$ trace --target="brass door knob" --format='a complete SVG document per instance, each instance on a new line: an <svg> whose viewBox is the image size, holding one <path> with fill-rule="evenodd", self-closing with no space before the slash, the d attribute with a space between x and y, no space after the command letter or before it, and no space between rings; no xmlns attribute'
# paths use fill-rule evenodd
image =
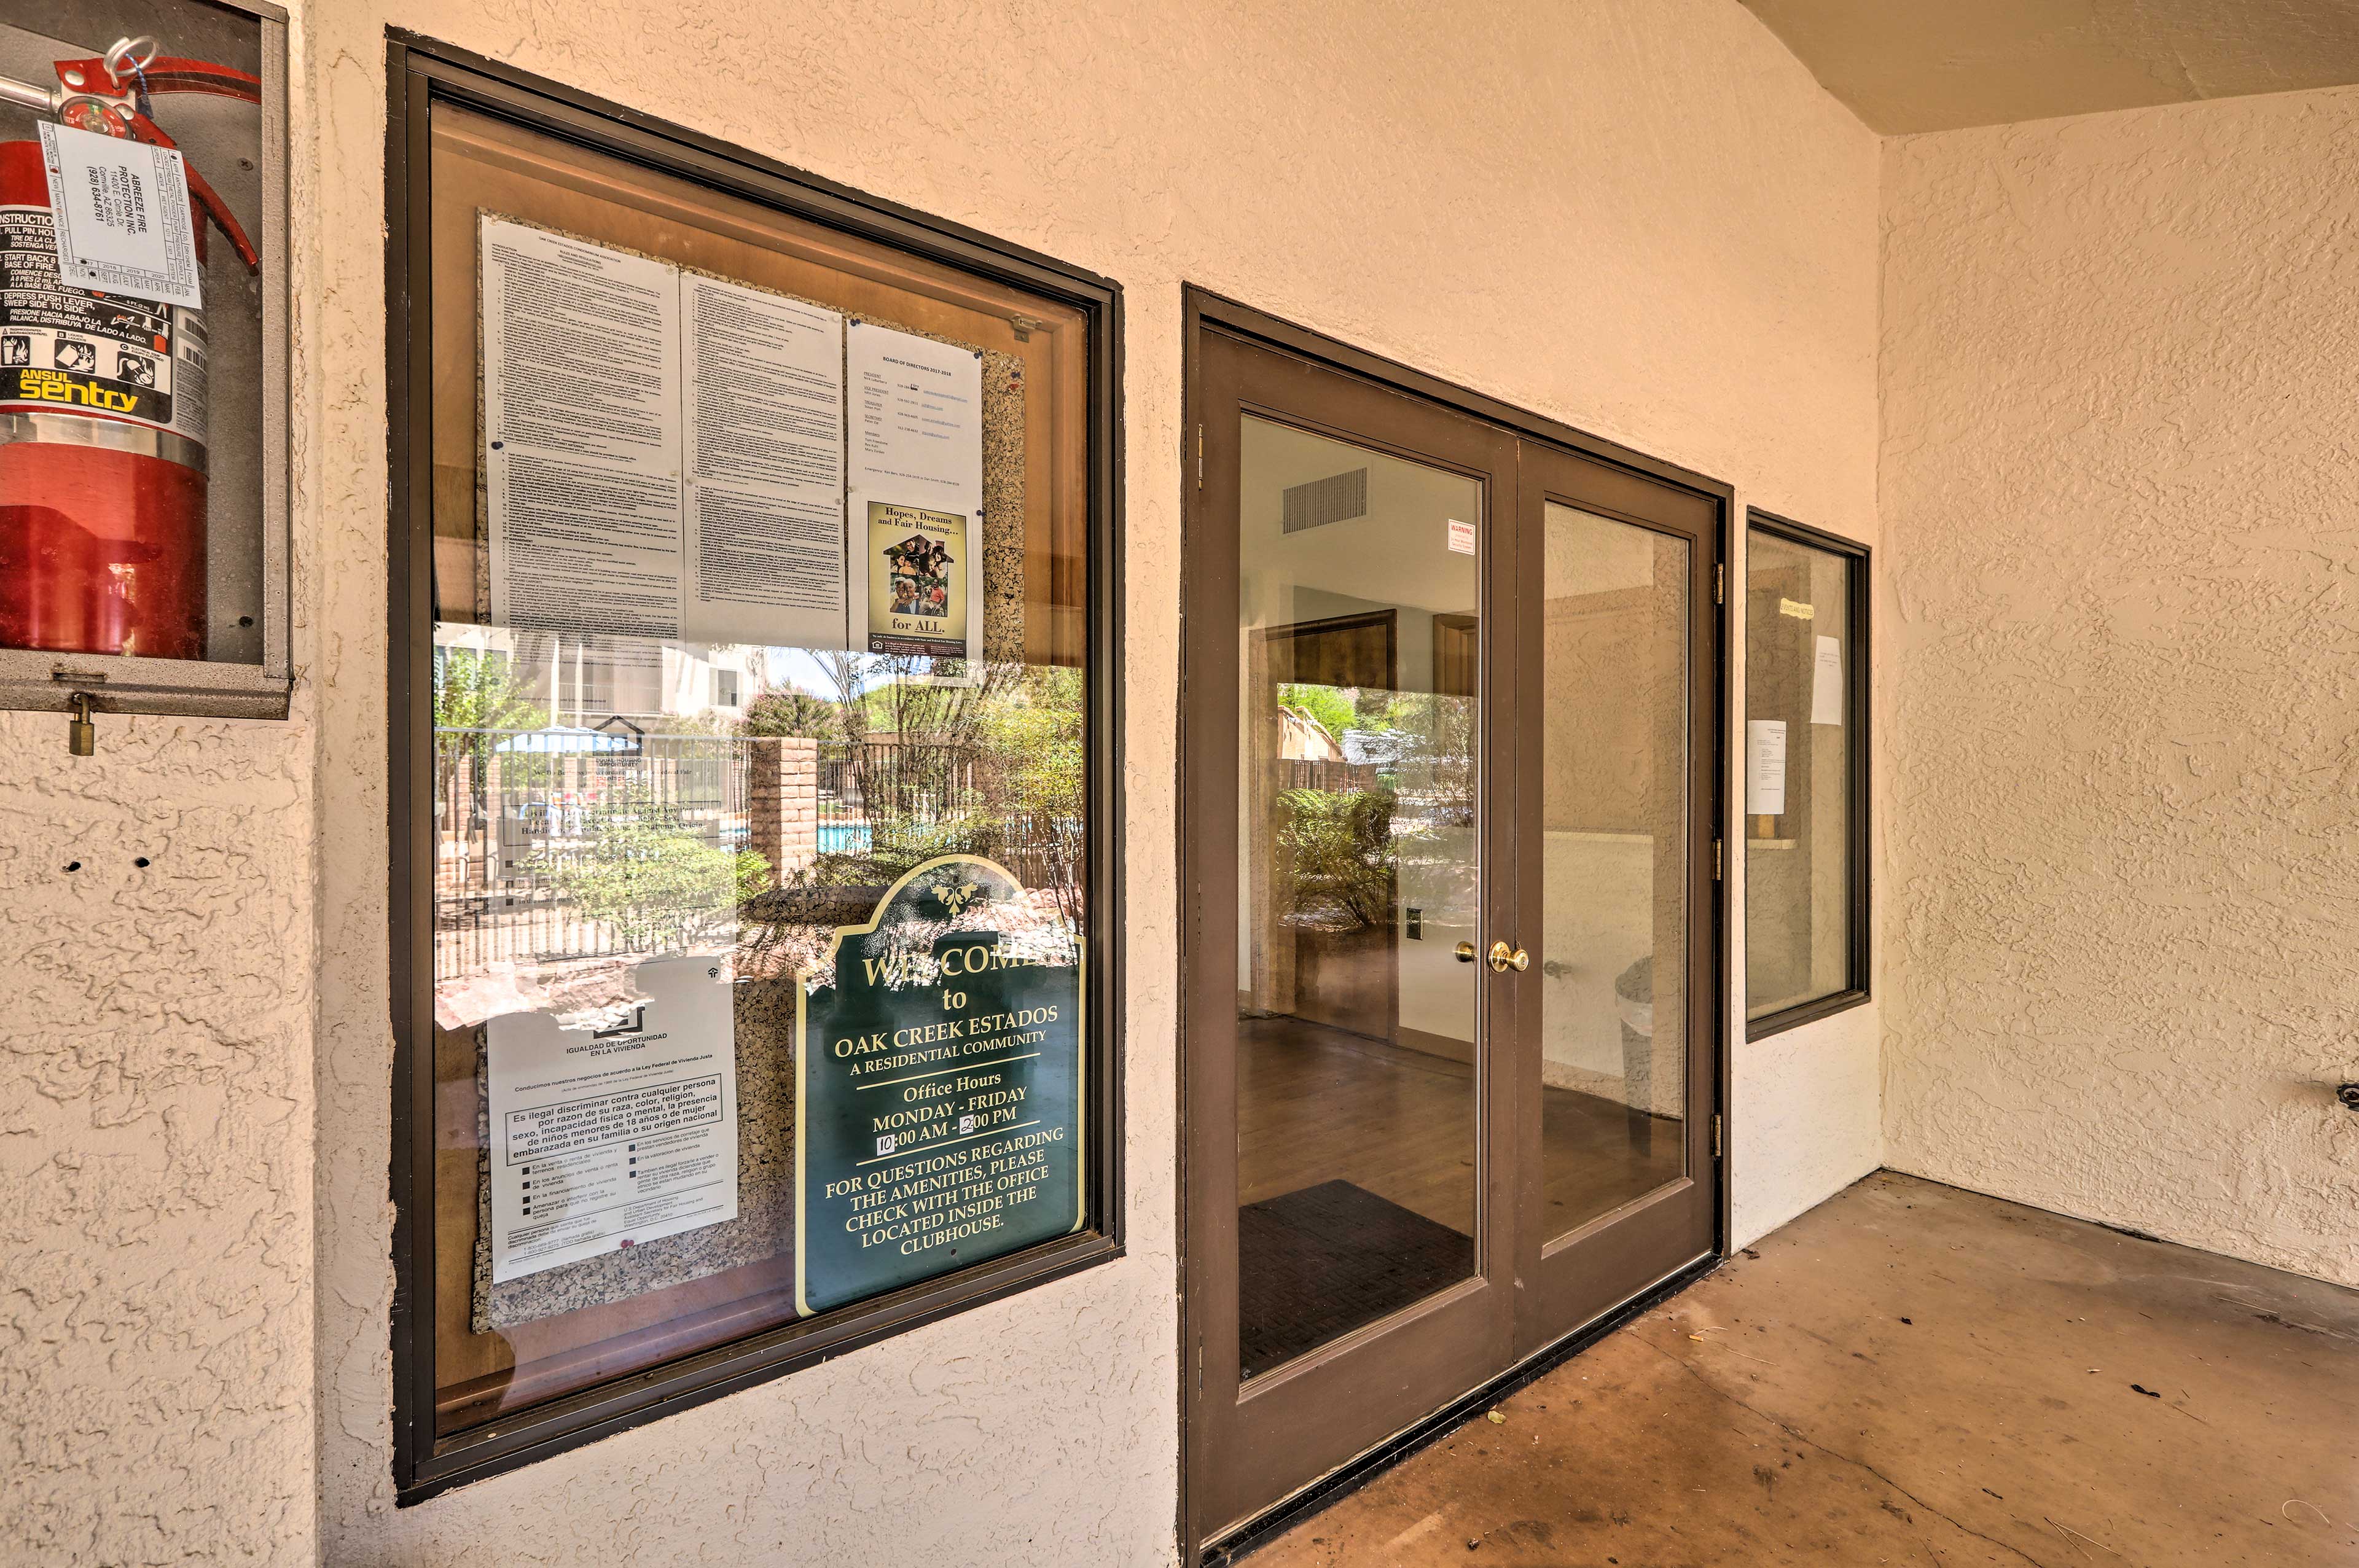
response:
<svg viewBox="0 0 2359 1568"><path fill-rule="evenodd" d="M1528 953L1520 947L1511 948L1505 940L1494 942L1488 955L1489 963L1495 972L1504 972L1511 968L1519 972L1527 971L1530 962Z"/></svg>
<svg viewBox="0 0 2359 1568"><path fill-rule="evenodd" d="M1473 963L1476 958L1476 949L1473 942L1462 941L1455 946L1455 956L1459 962Z"/></svg>

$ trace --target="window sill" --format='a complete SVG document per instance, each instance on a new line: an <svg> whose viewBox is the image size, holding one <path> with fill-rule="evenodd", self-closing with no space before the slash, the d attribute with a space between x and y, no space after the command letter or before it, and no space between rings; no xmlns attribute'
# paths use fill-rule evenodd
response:
<svg viewBox="0 0 2359 1568"><path fill-rule="evenodd" d="M487 1422L484 1427L440 1439L419 1466L416 1481L397 1487L397 1507L410 1507L456 1487L511 1470L669 1414L801 1370L851 1351L1079 1271L1117 1260L1126 1255L1122 1241L1100 1230L1087 1230L886 1295L712 1349L674 1364L603 1383L567 1399Z"/></svg>
<svg viewBox="0 0 2359 1568"><path fill-rule="evenodd" d="M1751 1043L1810 1023L1862 1005L1870 1000L1870 993L1863 989L1852 989L1805 1002L1747 1022L1745 1039Z"/></svg>

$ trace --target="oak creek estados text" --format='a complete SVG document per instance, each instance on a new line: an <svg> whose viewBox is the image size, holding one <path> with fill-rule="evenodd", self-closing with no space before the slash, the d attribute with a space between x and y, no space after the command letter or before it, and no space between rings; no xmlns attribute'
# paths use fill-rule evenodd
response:
<svg viewBox="0 0 2359 1568"><path fill-rule="evenodd" d="M1048 1006L977 1016L839 1039L830 1047L832 1054L841 1059L879 1052L906 1050L950 1040L981 1040L1055 1022L1060 1015L1057 1006Z"/></svg>

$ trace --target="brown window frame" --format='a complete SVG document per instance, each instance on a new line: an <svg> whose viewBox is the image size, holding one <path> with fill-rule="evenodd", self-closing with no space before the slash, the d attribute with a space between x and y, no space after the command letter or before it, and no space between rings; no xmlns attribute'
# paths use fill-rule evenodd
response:
<svg viewBox="0 0 2359 1568"><path fill-rule="evenodd" d="M399 1506L534 1462L1000 1298L1121 1258L1125 1252L1122 814L1122 289L1117 282L953 223L943 222L415 33L387 29L386 247L389 496L387 635L390 1022L395 1044L392 1094L394 1476ZM432 1049L413 1038L431 1016L432 848L417 803L429 798L432 338L429 119L438 102L484 114L936 262L1071 304L1086 317L1087 564L1087 989L1084 1001L1090 1141L1082 1157L1091 1224L1079 1233L611 1380L445 1438L435 1437L432 1176L434 1147Z"/></svg>
<svg viewBox="0 0 2359 1568"><path fill-rule="evenodd" d="M1845 783L1847 873L1846 984L1843 989L1745 1022L1746 1042L1761 1040L1855 1008L1871 1000L1872 833L1870 815L1873 746L1872 738L1871 546L1758 508L1746 508L1747 535L1756 531L1796 546L1842 557L1851 563L1854 574L1844 633L1854 654L1845 671L1845 718L1852 741L1847 757Z"/></svg>

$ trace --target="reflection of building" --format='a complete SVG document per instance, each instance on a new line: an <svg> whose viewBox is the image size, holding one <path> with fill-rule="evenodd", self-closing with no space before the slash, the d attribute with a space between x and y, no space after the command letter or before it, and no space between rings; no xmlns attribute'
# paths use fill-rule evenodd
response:
<svg viewBox="0 0 2359 1568"><path fill-rule="evenodd" d="M1281 704L1277 715L1281 731L1278 755L1285 759L1329 762L1343 760L1343 750L1318 719L1305 709Z"/></svg>
<svg viewBox="0 0 2359 1568"><path fill-rule="evenodd" d="M463 624L442 624L436 629L437 648L467 648L507 659L515 672L516 696L527 702L553 706L559 722L577 726L617 715L636 719L710 714L734 722L761 688L761 649L747 645L573 635Z"/></svg>

